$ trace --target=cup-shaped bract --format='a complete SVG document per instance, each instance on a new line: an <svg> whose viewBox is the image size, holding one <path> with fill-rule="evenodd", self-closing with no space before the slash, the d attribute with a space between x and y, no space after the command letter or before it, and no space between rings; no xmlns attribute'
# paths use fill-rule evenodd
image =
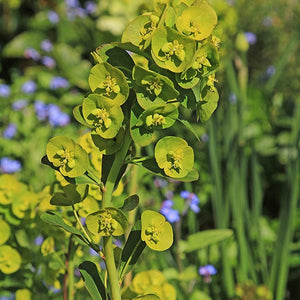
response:
<svg viewBox="0 0 300 300"><path fill-rule="evenodd" d="M166 136L158 141L155 147L155 159L159 167L164 170L165 174L173 178L181 178L185 176L192 170L194 162L194 154L193 150L184 139L178 137L172 136Z"/></svg>
<svg viewBox="0 0 300 300"><path fill-rule="evenodd" d="M112 207L107 207L102 209L87 216L86 221L86 225L89 231L95 235L106 236L118 236L123 235L128 225L128 221L124 213L120 210L116 208Z"/></svg>
<svg viewBox="0 0 300 300"><path fill-rule="evenodd" d="M82 113L83 117L93 130L93 132L97 133L103 138L111 139L115 137L121 128L124 117L121 107L117 104L114 104L109 98L102 96L98 94L91 94L83 100L82 109Z"/></svg>
<svg viewBox="0 0 300 300"><path fill-rule="evenodd" d="M172 104L166 104L162 105L156 105L152 106L146 110L141 113L137 119L136 116L136 112L139 113L135 106L132 110L131 117L131 135L133 139L137 144L141 146L145 146L151 143L153 136L154 132L157 130L165 129L170 127L174 124L178 117L178 110L176 106Z"/></svg>
<svg viewBox="0 0 300 300"><path fill-rule="evenodd" d="M196 45L195 40L189 38L179 33L175 30L168 27L161 27L155 31L152 38L151 49L152 57L155 62L158 66L162 68L167 69L175 73L179 73L183 71L188 68L192 61L196 49Z"/></svg>
<svg viewBox="0 0 300 300"><path fill-rule="evenodd" d="M136 93L138 102L142 108L146 109L154 105L164 104L166 102L170 100L176 99L179 93L175 88L173 82L169 78L151 70L145 69L139 66L135 66L133 70L133 78L135 83L138 87Z"/></svg>
<svg viewBox="0 0 300 300"><path fill-rule="evenodd" d="M182 11L181 15L177 18L176 23L176 27L178 31L182 34L191 38L195 40L200 41L210 36L212 32L217 24L217 15L214 9L206 2L199 3L201 4L193 6L187 8Z"/></svg>
<svg viewBox="0 0 300 300"><path fill-rule="evenodd" d="M215 72L219 65L219 55L217 49L210 43L206 43L199 48L196 52L192 63L190 67L185 71L179 74L176 74L176 80L181 87L187 89L193 88L201 79L201 77L207 76Z"/></svg>
<svg viewBox="0 0 300 300"><path fill-rule="evenodd" d="M123 33L121 41L124 43L129 42L143 50L147 48L150 44L152 35L156 28L159 20L159 17L153 14L145 14L138 16L132 21L128 24Z"/></svg>
<svg viewBox="0 0 300 300"><path fill-rule="evenodd" d="M22 260L20 255L18 251L10 246L8 245L4 245L0 246L0 271L5 274L10 274L14 273L20 269Z"/></svg>
<svg viewBox="0 0 300 300"><path fill-rule="evenodd" d="M158 251L162 251L166 250L172 246L173 240L173 232L172 227L170 223L166 221L165 217L161 214L157 212L151 210L147 210L142 213L141 218L142 229L141 232L141 239L145 242L147 246L153 250Z"/></svg>
<svg viewBox="0 0 300 300"><path fill-rule="evenodd" d="M89 160L87 152L78 144L68 137L64 136L58 136L50 139L48 143L46 148L46 152L48 159L54 166L54 167L58 168L62 175L72 178L80 176L84 174L87 170L89 166Z"/></svg>
<svg viewBox="0 0 300 300"><path fill-rule="evenodd" d="M102 95L110 99L113 103L121 105L127 100L129 93L129 87L125 76L123 72L106 62L96 64L91 70L88 81L92 92Z"/></svg>

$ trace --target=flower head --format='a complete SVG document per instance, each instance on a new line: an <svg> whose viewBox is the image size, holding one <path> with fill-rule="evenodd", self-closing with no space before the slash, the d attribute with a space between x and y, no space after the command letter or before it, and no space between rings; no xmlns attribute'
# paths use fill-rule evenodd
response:
<svg viewBox="0 0 300 300"><path fill-rule="evenodd" d="M0 84L0 97L4 97L5 98L9 97L11 92L10 87L9 85L5 84Z"/></svg>
<svg viewBox="0 0 300 300"><path fill-rule="evenodd" d="M28 105L28 101L25 99L21 99L16 101L12 104L12 108L14 111L18 111L24 108Z"/></svg>
<svg viewBox="0 0 300 300"><path fill-rule="evenodd" d="M22 166L20 162L18 160L14 160L7 157L4 157L0 159L0 171L3 173L9 173L7 174L14 173L20 171Z"/></svg>
<svg viewBox="0 0 300 300"><path fill-rule="evenodd" d="M59 21L59 17L57 13L55 11L51 10L50 10L47 15L48 16L48 20L53 24L57 24Z"/></svg>
<svg viewBox="0 0 300 300"><path fill-rule="evenodd" d="M56 64L55 60L51 57L47 56L43 56L41 59L42 64L48 68L51 69L55 67L56 65Z"/></svg>
<svg viewBox="0 0 300 300"><path fill-rule="evenodd" d="M45 51L46 52L51 52L53 48L53 45L50 40L46 39L42 41L41 44L41 50Z"/></svg>
<svg viewBox="0 0 300 300"><path fill-rule="evenodd" d="M14 137L17 131L17 126L15 124L11 123L5 128L5 129L3 133L3 137L7 139L10 139Z"/></svg>
<svg viewBox="0 0 300 300"><path fill-rule="evenodd" d="M199 205L198 207L200 200L199 202L199 198L193 193L191 193L187 191L182 191L180 194L180 196L184 199L188 201L189 207L190 209L196 213L198 213L200 210Z"/></svg>
<svg viewBox="0 0 300 300"><path fill-rule="evenodd" d="M160 210L160 214L161 212L171 224L172 223L176 222L180 220L180 216L178 210L172 209L174 203L172 200L168 199L164 201L163 202Z"/></svg>
<svg viewBox="0 0 300 300"><path fill-rule="evenodd" d="M244 32L246 39L250 45L252 45L256 43L257 39L256 35L254 33L250 32L245 32L245 34Z"/></svg>
<svg viewBox="0 0 300 300"><path fill-rule="evenodd" d="M24 52L24 57L28 59L33 59L31 60L38 61L40 58L40 54L36 49L32 48L26 48Z"/></svg>
<svg viewBox="0 0 300 300"><path fill-rule="evenodd" d="M26 93L27 94L31 94L35 92L37 88L37 87L36 83L32 80L29 80L27 81L23 84L21 88L22 92Z"/></svg>
<svg viewBox="0 0 300 300"><path fill-rule="evenodd" d="M50 89L55 90L62 88L64 89L69 87L69 83L70 84L68 80L60 76L54 76L51 81L50 84Z"/></svg>
<svg viewBox="0 0 300 300"><path fill-rule="evenodd" d="M204 276L204 280L206 283L210 283L212 279L211 280L211 276L217 274L217 272L216 268L212 265L208 264L209 265L201 266L199 269L199 274L202 276Z"/></svg>

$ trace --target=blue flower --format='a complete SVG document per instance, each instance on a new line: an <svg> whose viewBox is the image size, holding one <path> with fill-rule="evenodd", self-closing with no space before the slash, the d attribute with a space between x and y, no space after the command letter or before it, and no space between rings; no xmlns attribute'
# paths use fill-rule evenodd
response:
<svg viewBox="0 0 300 300"><path fill-rule="evenodd" d="M38 61L40 58L40 54L36 49L32 48L26 48L24 52L24 57L28 59L33 59L31 60Z"/></svg>
<svg viewBox="0 0 300 300"><path fill-rule="evenodd" d="M180 196L184 199L188 201L189 207L190 209L196 213L198 213L200 210L199 206L198 206L200 201L198 197L193 193L191 193L187 191L182 191L180 194Z"/></svg>
<svg viewBox="0 0 300 300"><path fill-rule="evenodd" d="M203 143L207 143L209 139L209 135L207 133L203 133L205 134L202 134L200 138Z"/></svg>
<svg viewBox="0 0 300 300"><path fill-rule="evenodd" d="M237 101L237 97L235 93L234 92L230 92L229 97L229 102L232 102L230 103L235 104Z"/></svg>
<svg viewBox="0 0 300 300"><path fill-rule="evenodd" d="M53 48L53 45L50 40L46 39L47 40L43 40L41 43L41 50L45 51L46 52L51 52Z"/></svg>
<svg viewBox="0 0 300 300"><path fill-rule="evenodd" d="M79 8L80 6L80 4L78 0L65 0L66 7L67 6L70 8Z"/></svg>
<svg viewBox="0 0 300 300"><path fill-rule="evenodd" d="M158 178L157 176L154 180L154 183L155 187L159 188L163 188L167 186L168 184L168 182L166 180Z"/></svg>
<svg viewBox="0 0 300 300"><path fill-rule="evenodd" d="M37 117L40 121L43 121L47 119L48 115L48 105L41 101L37 100L36 102L35 100L34 106Z"/></svg>
<svg viewBox="0 0 300 300"><path fill-rule="evenodd" d="M211 276L217 274L217 270L216 269L213 265L209 264L208 265L202 266L200 267L198 271L201 276L204 276L204 282L209 283L212 281Z"/></svg>
<svg viewBox="0 0 300 300"><path fill-rule="evenodd" d="M5 129L3 133L3 137L7 139L10 139L14 137L17 131L17 126L15 124L11 123L5 128Z"/></svg>
<svg viewBox="0 0 300 300"><path fill-rule="evenodd" d="M41 235L38 235L35 239L34 241L35 245L39 246L43 243L44 239L45 238Z"/></svg>
<svg viewBox="0 0 300 300"><path fill-rule="evenodd" d="M46 66L47 68L51 69L55 67L56 65L56 64L55 60L51 57L47 56L43 56L41 60L42 64Z"/></svg>
<svg viewBox="0 0 300 300"><path fill-rule="evenodd" d="M178 211L172 208L174 204L172 200L168 199L164 201L163 202L160 211L160 213L164 215L167 220L171 223L172 223L176 222L180 220L180 216Z"/></svg>
<svg viewBox="0 0 300 300"><path fill-rule="evenodd" d="M270 77L274 75L276 71L276 70L275 66L271 65L267 67L266 72L267 77Z"/></svg>
<svg viewBox="0 0 300 300"><path fill-rule="evenodd" d="M92 14L96 12L97 6L95 2L91 1L87 1L84 5L86 13L88 14Z"/></svg>
<svg viewBox="0 0 300 300"><path fill-rule="evenodd" d="M48 117L50 125L54 127L54 126L58 126L62 127L68 125L70 122L70 116L67 114L61 111L59 107L57 105L53 104L49 104L48 107Z"/></svg>
<svg viewBox="0 0 300 300"><path fill-rule="evenodd" d="M11 92L10 87L9 85L5 84L0 84L0 96L5 98L9 97Z"/></svg>
<svg viewBox="0 0 300 300"><path fill-rule="evenodd" d="M50 10L47 15L48 16L48 20L53 24L57 24L59 22L59 18L58 14L54 11Z"/></svg>
<svg viewBox="0 0 300 300"><path fill-rule="evenodd" d="M14 173L20 171L22 166L21 167L21 163L17 160L14 160L7 157L4 157L0 159L0 171L3 173Z"/></svg>
<svg viewBox="0 0 300 300"><path fill-rule="evenodd" d="M31 94L35 92L37 87L36 83L32 80L28 80L30 81L27 81L23 84L21 88L22 92L23 92L27 94Z"/></svg>
<svg viewBox="0 0 300 300"><path fill-rule="evenodd" d="M50 84L50 89L55 90L62 88L66 88L69 87L69 81L66 79L60 76L54 76L51 81Z"/></svg>
<svg viewBox="0 0 300 300"><path fill-rule="evenodd" d="M256 35L254 33L250 32L246 32L244 33L247 40L250 45L252 45L256 43L257 39Z"/></svg>
<svg viewBox="0 0 300 300"><path fill-rule="evenodd" d="M28 101L24 99L21 99L16 101L12 104L12 108L14 111L18 111L24 108L28 105Z"/></svg>

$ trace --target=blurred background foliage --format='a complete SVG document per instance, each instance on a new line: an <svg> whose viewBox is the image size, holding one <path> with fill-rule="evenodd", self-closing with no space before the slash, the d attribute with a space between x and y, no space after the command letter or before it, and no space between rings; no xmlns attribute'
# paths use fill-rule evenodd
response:
<svg viewBox="0 0 300 300"><path fill-rule="evenodd" d="M184 136L195 149L196 167L201 173L198 182L181 184L155 178L139 169L138 176L122 186L123 195L138 187L142 207L163 211L174 225L176 241L172 250L162 254L146 252L135 272L153 269L162 270L166 279L177 289L177 299L299 299L300 269L299 174L300 94L299 40L300 36L300 3L295 0L226 0L209 0L219 17L216 35L220 38L221 64L217 77L220 96L219 106L211 120L204 124L197 123L195 113L190 116L194 127L201 140L201 144L179 123L169 134ZM7 297L14 297L15 292L61 299L64 266L62 262L67 245L59 244L63 234L42 224L39 215L41 211L56 208L48 203L53 185L59 183L54 174L40 164L49 138L62 134L75 139L85 133L85 129L73 119L72 110L88 91L88 73L94 63L90 52L104 43L118 41L127 23L139 14L151 10L154 4L150 1L112 0L87 1L67 0L0 0L0 133L1 137L0 150L0 221L9 224L12 234L0 243L12 247L18 251L22 260L17 270L11 274L0 269L0 290ZM236 234L224 243L202 248L200 239L196 247L187 237L203 230L212 228L232 228ZM213 264L219 272L211 276L197 271L198 267ZM188 191L197 197L194 204L200 208L200 212L181 195L181 191ZM74 264L80 263L80 257L90 255L77 246ZM78 297L85 295L82 282L77 279ZM39 251L43 242L49 243L49 253ZM91 208L100 199L89 198ZM166 206L165 200L171 200L172 206ZM66 210L66 220L73 222ZM56 251L51 250L52 241Z"/></svg>

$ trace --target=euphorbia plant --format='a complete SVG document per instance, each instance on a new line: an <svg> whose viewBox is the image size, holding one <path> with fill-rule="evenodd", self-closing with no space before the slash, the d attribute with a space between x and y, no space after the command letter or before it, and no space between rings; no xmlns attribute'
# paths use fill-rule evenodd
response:
<svg viewBox="0 0 300 300"><path fill-rule="evenodd" d="M182 111L189 109L195 110L199 120L205 121L210 117L217 105L218 93L214 85L214 75L218 66L218 38L212 35L217 22L217 17L212 7L205 1L184 1L174 0L161 4L157 4L153 11L139 16L128 25L123 34L121 42L102 45L92 53L96 65L91 69L88 81L91 91L74 109L74 116L78 122L90 129L90 136L102 159L98 160L100 167L95 168L87 151L81 146L70 138L61 136L52 138L47 146L47 155L43 158L43 162L59 172L69 184L65 186L62 193L55 193L50 203L71 207L78 222L78 229L65 224L58 214L48 212L41 217L46 221L59 226L70 232L90 247L98 252L106 264L109 288L105 289L106 284L90 263L86 262L79 267L93 299L121 299L121 288L124 277L131 269L146 246L157 251L163 251L169 248L173 242L172 227L161 214L148 209L142 213L141 218L131 229L128 224L127 213L135 209L138 204L138 195L130 195L124 202L123 207L116 207L113 197L113 193L130 165L134 164L143 167L160 176L181 181L193 181L198 179L198 174L194 167L194 150L183 138L169 135L167 129L179 121L195 134L188 120L184 120ZM88 194L88 186L92 190L98 186L101 207L88 215L84 225L79 218L75 204L83 201ZM136 148L145 146L153 143L154 156L135 157ZM124 249L113 246L113 236L121 236L126 235ZM99 240L104 245L100 252ZM95 170L101 170L101 177ZM157 139L158 131L161 138Z"/></svg>

